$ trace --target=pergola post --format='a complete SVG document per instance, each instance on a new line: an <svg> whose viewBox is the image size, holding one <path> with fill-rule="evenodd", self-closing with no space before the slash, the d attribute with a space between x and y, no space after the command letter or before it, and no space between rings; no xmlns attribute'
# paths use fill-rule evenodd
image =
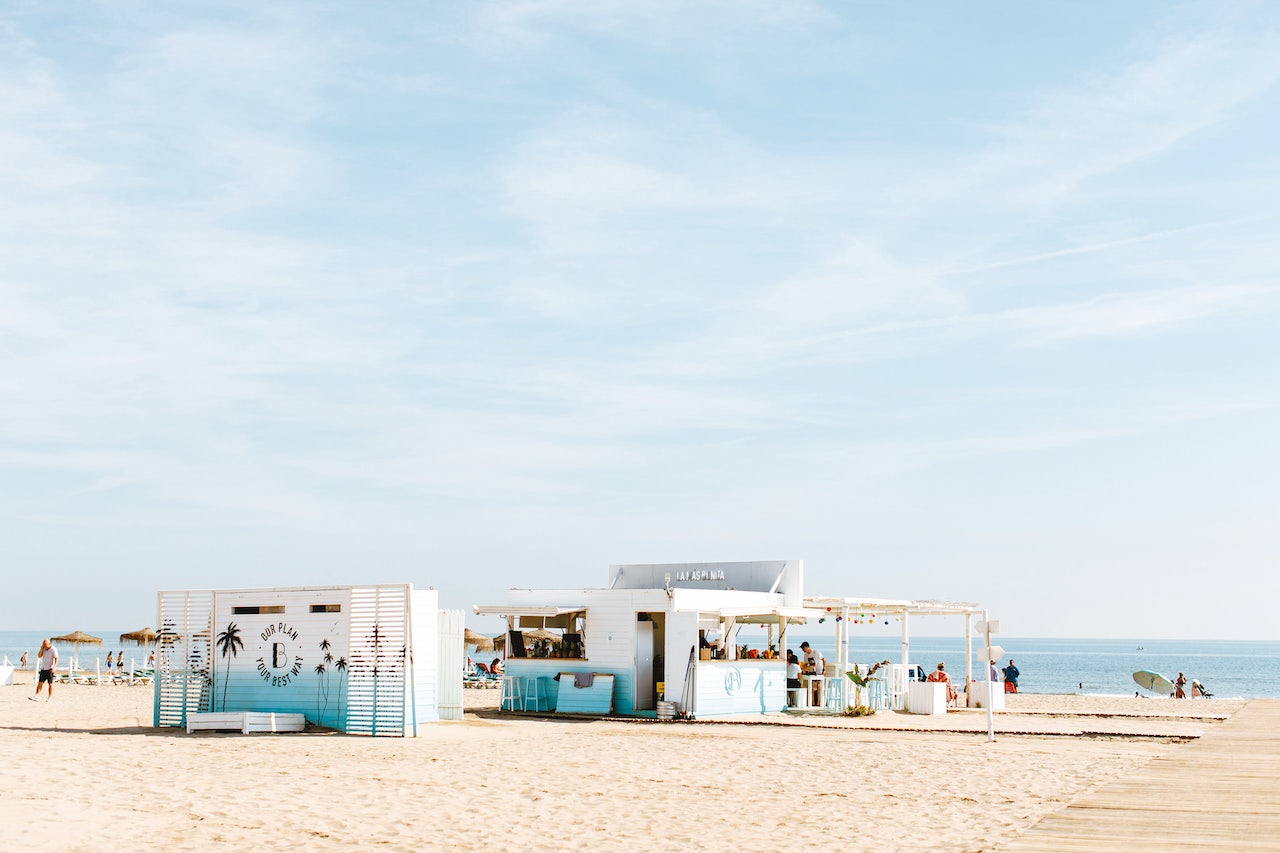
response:
<svg viewBox="0 0 1280 853"><path fill-rule="evenodd" d="M909 611L904 610L902 614L901 641L901 661L904 667L909 667Z"/></svg>
<svg viewBox="0 0 1280 853"><path fill-rule="evenodd" d="M965 706L968 707L972 704L970 700L971 688L973 683L972 672L972 612L966 611L964 616L965 634L965 650L966 668L965 691Z"/></svg>

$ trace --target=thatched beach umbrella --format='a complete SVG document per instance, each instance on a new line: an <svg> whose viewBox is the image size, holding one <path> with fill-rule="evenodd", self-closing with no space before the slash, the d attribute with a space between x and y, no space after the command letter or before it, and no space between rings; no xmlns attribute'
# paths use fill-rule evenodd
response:
<svg viewBox="0 0 1280 853"><path fill-rule="evenodd" d="M102 645L102 639L78 630L69 634L50 638L52 642L58 643L71 644L73 647L73 655L78 656L78 649L81 644L92 645Z"/></svg>
<svg viewBox="0 0 1280 853"><path fill-rule="evenodd" d="M134 631L125 633L120 635L119 639L121 643L130 643L142 646L154 644L158 635L153 629L148 628L144 628Z"/></svg>
<svg viewBox="0 0 1280 853"><path fill-rule="evenodd" d="M477 651L489 651L494 649L494 640L469 628L464 628L464 644L475 647Z"/></svg>
<svg viewBox="0 0 1280 853"><path fill-rule="evenodd" d="M523 631L524 637L526 641L557 641L563 639L560 635L544 629L532 629Z"/></svg>

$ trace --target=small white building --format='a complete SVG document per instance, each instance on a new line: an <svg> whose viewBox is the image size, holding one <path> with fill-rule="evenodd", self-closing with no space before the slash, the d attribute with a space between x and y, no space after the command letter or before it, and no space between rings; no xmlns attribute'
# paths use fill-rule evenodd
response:
<svg viewBox="0 0 1280 853"><path fill-rule="evenodd" d="M415 736L420 725L441 719L441 697L461 696L462 648L461 613L440 613L435 589L414 590L410 584L167 591L158 592L158 626L154 720L155 726L186 726L189 713L252 711L303 714L308 722L355 734ZM457 642L440 643L442 621Z"/></svg>
<svg viewBox="0 0 1280 853"><path fill-rule="evenodd" d="M800 559L742 562L611 565L608 587L564 590L510 589L505 604L474 606L476 614L506 617L508 642L505 670L512 695L504 695L504 707L639 716L654 716L660 696L689 715L706 716L783 711L786 705L785 633L788 620L817 615L803 608L803 563Z"/></svg>

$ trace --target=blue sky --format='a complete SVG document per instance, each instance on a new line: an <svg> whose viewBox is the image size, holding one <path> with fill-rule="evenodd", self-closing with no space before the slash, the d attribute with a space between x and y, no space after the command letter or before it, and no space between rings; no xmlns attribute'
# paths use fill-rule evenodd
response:
<svg viewBox="0 0 1280 853"><path fill-rule="evenodd" d="M1271 4L878 3L58 4L17 1L0 10L0 557L6 579L0 627L37 630L150 623L157 589L387 581L439 587L445 607L500 602L506 588L604 586L608 563L803 558L810 593L981 601L1013 636L1277 638L1280 491L1280 205L1280 9Z"/></svg>

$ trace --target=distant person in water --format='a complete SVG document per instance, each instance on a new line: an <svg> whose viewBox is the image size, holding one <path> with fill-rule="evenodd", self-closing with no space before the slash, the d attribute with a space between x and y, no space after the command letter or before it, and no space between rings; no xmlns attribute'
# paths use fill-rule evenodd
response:
<svg viewBox="0 0 1280 853"><path fill-rule="evenodd" d="M1012 689L1007 689L1007 692L1017 692L1020 673L1019 669L1017 668L1013 659L1009 659L1009 663L1003 670L1006 684L1012 684Z"/></svg>

